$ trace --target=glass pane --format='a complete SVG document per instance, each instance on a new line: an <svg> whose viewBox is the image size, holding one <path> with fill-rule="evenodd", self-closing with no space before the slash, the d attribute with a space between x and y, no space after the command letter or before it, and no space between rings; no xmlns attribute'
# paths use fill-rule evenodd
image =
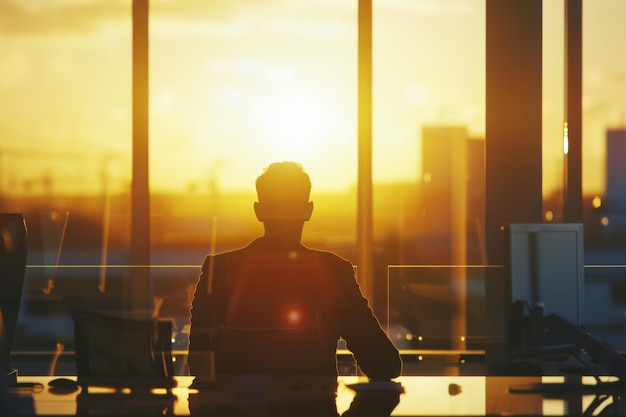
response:
<svg viewBox="0 0 626 417"><path fill-rule="evenodd" d="M28 228L28 250L27 267L13 351L21 371L42 374L53 372L54 353L66 354L72 343L71 310L82 307L122 310L127 293L121 280L102 292L98 282L104 273L101 264L128 264L131 121L131 2L89 3L69 3L65 1L42 2L12 2L2 9L0 22L0 128L0 212L22 212ZM46 358L33 359L34 369L24 365L40 353Z"/></svg>
<svg viewBox="0 0 626 417"><path fill-rule="evenodd" d="M621 350L626 349L626 341L623 336L626 329L626 301L619 295L623 293L626 259L624 245L626 233L625 167L626 155L626 103L624 99L626 92L626 57L621 53L626 37L626 28L618 22L618 16L624 13L626 4L620 1L600 0L583 3L583 207L585 214L585 251L586 309L587 327L591 334L614 349Z"/></svg>
<svg viewBox="0 0 626 417"><path fill-rule="evenodd" d="M349 251L354 243L356 160L356 3L303 1L289 3L237 1L220 4L157 3L151 11L151 135L150 176L152 195L152 248L167 262L199 262L209 250L221 251L243 245L263 231L252 210L255 197L254 180L273 161L291 160L300 162L310 175L313 185L311 198L316 204L312 221L305 227L304 240L313 245Z"/></svg>
<svg viewBox="0 0 626 417"><path fill-rule="evenodd" d="M96 264L86 265L28 265L26 271L26 286L19 314L18 327L11 357L11 365L19 370L20 375L76 375L76 364L74 358L74 330L73 313L81 311L90 311L117 316L129 316L129 297L125 296L136 268L125 264L102 266ZM155 305L155 314L158 318L172 323L171 345L174 361L174 372L178 375L186 373L185 366L189 328L188 323L188 308L194 288L198 265L175 265L167 266L146 267L154 281Z"/></svg>
<svg viewBox="0 0 626 417"><path fill-rule="evenodd" d="M485 1L468 0L460 2L374 2L374 132L375 232L388 263L448 263L483 262L475 237L484 225L484 173L485 87ZM473 253L453 249L455 242Z"/></svg>
<svg viewBox="0 0 626 417"><path fill-rule="evenodd" d="M486 266L399 265L390 265L388 269L389 318L387 324L389 335L398 348L404 350L418 350L426 356L433 351L457 351L457 355L466 356L472 355L479 356L484 354L486 334L485 297L485 280Z"/></svg>
<svg viewBox="0 0 626 417"><path fill-rule="evenodd" d="M385 293L384 284L378 279L388 274L391 292L396 274L413 281L426 276L434 288L439 288L442 298L437 305L450 307L456 302L465 302L471 296L466 264L482 265L486 263L483 243L485 184L484 172L485 96L485 2L481 0L466 0L451 2L414 1L410 2L374 1L373 56L373 132L374 224L376 289L375 304L381 307L386 296L397 297L398 293ZM467 336L468 312L462 308L454 313L455 339L451 338L450 317L442 318L442 322L433 324L432 332L426 336L409 327L406 333L407 340L398 341L401 348L427 347L431 349L451 349L467 345L458 338ZM388 299L390 320L399 320L396 300ZM400 315L401 320L416 321L418 317L405 308ZM459 286L455 295L448 294L451 279ZM422 304L428 310L423 301L414 297L409 303ZM429 342L417 342L417 336L425 337Z"/></svg>

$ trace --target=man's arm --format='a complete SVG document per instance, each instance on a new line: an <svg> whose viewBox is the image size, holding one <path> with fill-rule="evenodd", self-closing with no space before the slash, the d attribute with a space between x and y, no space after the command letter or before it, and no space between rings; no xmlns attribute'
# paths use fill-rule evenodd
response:
<svg viewBox="0 0 626 417"><path fill-rule="evenodd" d="M342 336L346 341L348 349L353 353L359 367L371 379L376 380L396 378L402 373L402 362L398 350L385 333L369 305L367 299L363 296L353 271L352 265L348 262L348 267L342 272L341 276L344 298L342 305Z"/></svg>
<svg viewBox="0 0 626 417"><path fill-rule="evenodd" d="M214 324L211 320L213 314L208 289L208 273L210 257L206 257L203 263L202 272L197 282L190 311L190 327L188 357L188 363L190 370L190 374L201 380L211 379L214 374L214 358L211 358L213 350L213 342Z"/></svg>

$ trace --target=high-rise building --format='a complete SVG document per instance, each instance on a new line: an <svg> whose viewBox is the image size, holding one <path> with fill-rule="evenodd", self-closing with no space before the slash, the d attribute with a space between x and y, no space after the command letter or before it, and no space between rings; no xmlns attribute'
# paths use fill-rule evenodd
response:
<svg viewBox="0 0 626 417"><path fill-rule="evenodd" d="M606 218L606 231L609 233L626 231L626 181L623 180L626 178L626 128L612 129L607 130L606 141L606 180L605 197L603 205Z"/></svg>
<svg viewBox="0 0 626 417"><path fill-rule="evenodd" d="M605 200L606 208L609 213L623 214L626 215L626 180L626 128L621 129L608 129L606 139L606 191Z"/></svg>
<svg viewBox="0 0 626 417"><path fill-rule="evenodd" d="M460 226L465 224L466 189L465 184L467 173L466 165L467 153L467 133L465 127L447 126L427 126L422 128L422 164L423 216L429 220L425 222L423 233L428 235L441 236L450 236L452 232L460 233Z"/></svg>
<svg viewBox="0 0 626 417"><path fill-rule="evenodd" d="M429 238L434 242L442 242L441 248L446 248L445 253L434 254L436 261L447 263L462 259L474 263L481 263L479 243L484 231L485 182L484 175L484 140L469 138L465 127L455 126L427 126L422 129L422 174L421 198L422 220L420 234Z"/></svg>

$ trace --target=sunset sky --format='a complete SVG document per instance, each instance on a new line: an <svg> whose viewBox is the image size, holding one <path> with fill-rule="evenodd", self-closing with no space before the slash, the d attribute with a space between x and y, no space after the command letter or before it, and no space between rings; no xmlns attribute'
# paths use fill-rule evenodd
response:
<svg viewBox="0 0 626 417"><path fill-rule="evenodd" d="M207 190L211 181L223 189L250 189L262 168L272 161L288 159L303 162L317 189L340 190L356 184L357 0L273 0L183 1L151 0L150 5L150 182L153 190ZM9 193L39 190L49 177L56 191L87 192L103 188L124 189L130 181L131 115L131 0L0 0L0 189ZM418 181L420 169L420 132L423 125L463 125L472 137L484 137L485 99L485 0L374 0L374 180L379 181ZM604 133L606 128L626 126L626 25L621 21L626 14L626 2L619 0L584 1L583 99L584 187L587 192L601 192L604 185ZM544 188L551 189L561 182L561 146L563 104L563 1L544 1Z"/></svg>

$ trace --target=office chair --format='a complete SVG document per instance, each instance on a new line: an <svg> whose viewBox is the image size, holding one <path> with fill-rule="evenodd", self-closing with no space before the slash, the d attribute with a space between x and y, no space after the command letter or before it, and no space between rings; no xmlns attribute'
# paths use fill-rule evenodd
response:
<svg viewBox="0 0 626 417"><path fill-rule="evenodd" d="M171 348L171 322L157 319L139 319L115 316L94 312L81 311L73 313L74 327L75 353L78 382L82 387L95 386L103 386L121 388L147 388L160 387L169 388L175 386Z"/></svg>
<svg viewBox="0 0 626 417"><path fill-rule="evenodd" d="M200 389L199 395L189 395L189 404L192 415L247 415L254 403L262 415L283 416L305 415L309 416L336 415L335 395L336 389L336 341L326 341L325 333L323 304L314 300L286 298L218 298L212 297L208 311L210 330L203 335L208 337L211 350L214 355L215 375L197 375L193 387ZM206 351L192 351L190 357L191 370L202 369L199 359ZM197 330L203 328L192 328L192 335ZM191 355L198 355L193 361Z"/></svg>
<svg viewBox="0 0 626 417"><path fill-rule="evenodd" d="M2 376L2 385L16 383L16 370L9 370L10 353L15 335L24 282L28 248L26 223L21 213L0 213L0 376Z"/></svg>
<svg viewBox="0 0 626 417"><path fill-rule="evenodd" d="M216 334L214 339L216 366L216 372L224 374L256 374L323 375L334 374L336 366L335 361L330 362L328 358L334 358L336 340L331 353L324 330L323 303L305 299L267 298L223 299L213 298L215 327Z"/></svg>

